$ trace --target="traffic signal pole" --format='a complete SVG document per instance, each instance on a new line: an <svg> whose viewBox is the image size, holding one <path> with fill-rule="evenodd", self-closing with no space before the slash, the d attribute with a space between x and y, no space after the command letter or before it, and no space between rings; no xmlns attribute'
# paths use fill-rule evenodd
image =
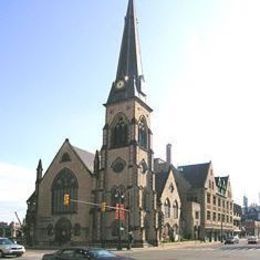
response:
<svg viewBox="0 0 260 260"><path fill-rule="evenodd" d="M118 224L119 240L118 249L120 250L122 249L121 232L121 220L123 220L121 214L121 212L129 212L129 210L124 208L121 203L122 202L122 198L118 198L119 202L115 207L108 205L104 201L101 203L95 203L81 200L73 199L70 198L70 194L66 193L64 195L64 205L68 207L72 201L72 203L78 202L76 203L81 203L87 205L94 206L100 208L101 216L101 236L100 240L101 240L102 247L104 247L104 214L107 208L108 209L114 209L117 213L118 211Z"/></svg>
<svg viewBox="0 0 260 260"><path fill-rule="evenodd" d="M96 206L102 208L102 205L99 203L94 203L80 200L70 199L71 202L75 202L82 203L87 205L91 205ZM109 206L110 205L105 205L105 208L118 210L121 211L129 212L129 210L124 208Z"/></svg>

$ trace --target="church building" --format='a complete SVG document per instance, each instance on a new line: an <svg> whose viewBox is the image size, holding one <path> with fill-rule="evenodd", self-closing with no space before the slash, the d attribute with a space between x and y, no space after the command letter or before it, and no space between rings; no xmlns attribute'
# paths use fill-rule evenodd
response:
<svg viewBox="0 0 260 260"><path fill-rule="evenodd" d="M194 239L203 239L207 237L216 239L221 235L219 227L222 222L218 222L216 216L224 213L215 209L218 187L215 181L227 186L221 194L222 205L229 185L229 180L224 183L219 179L215 179L209 166L205 169L197 166L176 168L171 164L171 146L167 145L167 160L155 159L152 144L153 136L151 126L152 109L146 101L147 94L144 90L144 78L141 59L134 0L129 0L128 3L122 40L116 75L111 87L105 106L105 120L103 130L103 146L95 152L89 152L74 146L67 138L63 143L45 172L43 172L42 161L39 160L36 172L35 190L27 201L26 228L25 232L27 243L33 246L89 245L112 247L126 247L130 233L134 239L134 246L158 245L162 241L176 241L185 236ZM232 202L231 191L228 190L229 211L225 228L232 230ZM211 206L205 204L208 195L213 201ZM212 187L206 186L209 178ZM64 201L65 196L69 201Z"/></svg>
<svg viewBox="0 0 260 260"><path fill-rule="evenodd" d="M103 130L103 146L94 154L73 146L67 138L44 174L41 159L38 163L35 190L27 202L28 208L26 217L29 241L35 245L72 244L104 244L110 246L127 242L129 231L133 234L135 246L144 246L147 242L157 246L160 236L160 232L158 203L155 174L153 168L153 159L151 120L152 109L146 101L146 94L143 89L144 81L138 36L135 8L133 0L129 0L127 10L116 76L105 104L105 120ZM180 209L180 201L173 174L166 172L169 176L165 182L173 187L168 199L168 191L164 192L165 183L160 185L159 196L163 195L163 201L161 207L168 202L167 219L171 220L171 203L177 203ZM177 211L174 216L174 220L168 222L169 229L173 225L178 226L179 215ZM68 206L64 205L64 194L69 194L70 202Z"/></svg>

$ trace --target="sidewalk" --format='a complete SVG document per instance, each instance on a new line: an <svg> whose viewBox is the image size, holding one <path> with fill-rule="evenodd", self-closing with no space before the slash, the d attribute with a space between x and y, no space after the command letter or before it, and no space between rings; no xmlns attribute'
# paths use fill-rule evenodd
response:
<svg viewBox="0 0 260 260"><path fill-rule="evenodd" d="M118 251L116 252L125 251L133 252L138 251L142 251L159 250L163 250L172 249L177 248L175 249L186 248L196 248L200 247L203 248L213 246L221 245L221 242L219 241L210 242L196 241L184 241L182 242L177 242L163 243L160 245L156 247L150 246L152 247L136 248L132 248L131 250L127 250L126 248L121 249L123 250L112 249L112 251Z"/></svg>
<svg viewBox="0 0 260 260"><path fill-rule="evenodd" d="M201 247L205 247L219 245L222 243L220 241L208 242L201 241L195 240L197 241L189 241L177 242L167 243L163 243L158 247L166 249L167 248L186 248Z"/></svg>

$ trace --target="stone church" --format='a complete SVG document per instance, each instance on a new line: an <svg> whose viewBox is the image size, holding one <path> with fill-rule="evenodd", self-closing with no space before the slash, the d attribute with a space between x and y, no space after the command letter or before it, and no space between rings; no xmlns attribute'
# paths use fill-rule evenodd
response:
<svg viewBox="0 0 260 260"><path fill-rule="evenodd" d="M138 36L136 14L133 0L129 0L127 10L116 76L105 104L105 120L103 130L103 147L94 154L73 146L67 138L63 143L47 170L43 174L42 161L38 163L35 186L35 190L27 202L28 206L26 219L27 225L28 240L35 245L72 244L95 244L104 243L108 246L127 242L129 231L133 233L134 241L136 246L143 246L147 243L157 245L161 235L160 207L167 207L167 218L170 218L173 203L175 203L175 211L173 220L169 222L168 228L175 228L174 234L178 233L180 200L173 174L167 172L164 181L160 183L159 194L156 190L156 181L153 163L154 163L152 144L151 114L153 110L146 101L146 94L143 89L144 81ZM69 194L72 199L68 207L64 205L64 194ZM116 217L117 205L122 205L123 209L121 218ZM105 210L101 210L101 206L105 201ZM171 188L164 191L166 183ZM164 198L161 204L158 195Z"/></svg>
<svg viewBox="0 0 260 260"><path fill-rule="evenodd" d="M127 243L129 232L133 234L135 246L144 246L148 244L157 245L162 241L174 241L188 233L190 238L199 238L201 221L200 216L205 216L206 206L201 209L198 199L190 199L185 195L190 193L190 198L199 197L198 192L207 190L206 183L209 172L209 166L203 173L204 178L201 182L201 188L192 189L192 179L186 178L185 170L182 175L181 170L189 169L189 177L194 169L198 176L198 171L196 167L177 169L171 164L171 148L169 144L166 150L167 160L155 159L152 144L153 136L151 126L151 119L152 109L146 101L143 76L134 0L129 0L127 10L116 76L112 84L105 106L105 120L103 130L103 146L94 153L86 151L75 146L67 139L63 143L47 169L44 173L41 160L39 160L36 172L35 190L27 200L26 229L26 235L27 243L36 246L55 246L67 244L74 245L123 246ZM69 194L70 200L69 205L64 205L64 194ZM206 195L201 193L202 203Z"/></svg>

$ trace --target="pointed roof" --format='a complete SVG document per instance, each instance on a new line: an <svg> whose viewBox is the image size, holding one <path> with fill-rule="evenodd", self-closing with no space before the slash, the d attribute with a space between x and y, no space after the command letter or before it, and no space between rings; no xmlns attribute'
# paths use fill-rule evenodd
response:
<svg viewBox="0 0 260 260"><path fill-rule="evenodd" d="M71 146L75 152L87 168L92 172L93 172L94 168L94 161L95 155L87 151L71 145Z"/></svg>
<svg viewBox="0 0 260 260"><path fill-rule="evenodd" d="M107 104L116 102L124 100L135 97L138 97L142 99L146 96L142 91L142 87L144 83L144 79L142 69L142 64L141 60L140 47L138 35L136 14L135 11L134 0L129 0L128 5L127 11L125 19L125 23L119 58L117 70L116 79L112 86L107 102ZM117 89L116 86L118 81L123 81L124 87Z"/></svg>
<svg viewBox="0 0 260 260"><path fill-rule="evenodd" d="M206 163L192 165L180 166L179 165L178 169L181 174L192 187L193 188L200 188L204 187L205 183L206 180L208 175L211 162Z"/></svg>
<svg viewBox="0 0 260 260"><path fill-rule="evenodd" d="M160 197L163 191L168 178L169 177L170 169L168 168L167 170L165 169L159 172L156 172L155 175L155 189L158 195L158 197Z"/></svg>
<svg viewBox="0 0 260 260"><path fill-rule="evenodd" d="M38 170L42 171L43 170L42 166L42 162L40 158L39 160L37 168L37 171L40 171Z"/></svg>
<svg viewBox="0 0 260 260"><path fill-rule="evenodd" d="M76 156L81 162L86 170L92 175L93 173L93 169L94 159L95 155L89 152L74 146L71 144L68 138L67 137L57 153L56 154L51 163L47 169L44 176L43 177L48 173L51 166L61 153L62 149L67 145Z"/></svg>
<svg viewBox="0 0 260 260"><path fill-rule="evenodd" d="M160 170L155 172L155 189L158 194L159 198L160 197L164 189L170 174L173 174L173 178L175 179L175 174L174 174L177 169L172 165L165 164L165 167ZM175 181L176 183L176 180Z"/></svg>

